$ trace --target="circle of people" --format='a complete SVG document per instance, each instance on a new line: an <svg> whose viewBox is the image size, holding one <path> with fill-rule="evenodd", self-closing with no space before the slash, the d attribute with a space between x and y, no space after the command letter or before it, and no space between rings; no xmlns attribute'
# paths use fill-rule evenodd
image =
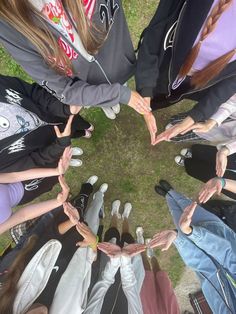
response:
<svg viewBox="0 0 236 314"><path fill-rule="evenodd" d="M174 244L185 264L195 271L199 278L202 291L212 313L219 314L236 313L236 247L235 206L233 201L209 200L213 195L222 193L236 200L236 37L233 31L236 27L236 0L160 0L154 15L140 37L137 55L134 50L124 13L121 0L2 0L0 4L0 44L36 83L30 84L18 78L0 75L0 235L9 230L16 246L4 252L0 265L0 313L28 314L39 313L69 314L82 313L179 314L180 309L168 275L160 267L152 249L159 248L164 251ZM143 116L151 139L151 145L156 145L163 141L179 142L206 141L183 149L175 159L176 164L185 168L188 175L204 182L196 200L192 200L175 191L171 184L163 179L155 185L156 193L165 198L176 229L170 230L160 230L150 239L144 239L144 230L140 225L136 230L136 239L130 234L129 217L132 210L132 203L125 203L123 213L120 213L121 202L117 200L112 203L110 228L103 235L104 197L109 185L105 183L93 194L98 177L94 175L82 184L79 194L68 201L69 189L64 176L69 166L78 167L83 163L78 157L84 153L80 147L71 147L71 138L91 138L94 126L79 115L83 108L100 107L108 119L115 119L120 110L120 104L127 105ZM164 132L157 134L156 119L152 112L173 105L183 99L189 99L196 102L189 111L172 116ZM62 189L55 198L37 204L30 201L51 190L58 180ZM134 74L137 90L131 90L126 83ZM118 221L122 219L122 231L118 231ZM13 208L18 205L25 205L13 212Z"/></svg>

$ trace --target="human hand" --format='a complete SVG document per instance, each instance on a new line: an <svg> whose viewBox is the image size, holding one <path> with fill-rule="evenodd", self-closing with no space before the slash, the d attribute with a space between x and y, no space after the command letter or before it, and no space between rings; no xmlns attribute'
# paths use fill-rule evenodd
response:
<svg viewBox="0 0 236 314"><path fill-rule="evenodd" d="M182 232L186 234L190 234L192 232L192 228L190 226L192 219L192 217L197 206L197 202L192 202L190 205L185 208L180 218L179 223L180 228Z"/></svg>
<svg viewBox="0 0 236 314"><path fill-rule="evenodd" d="M63 132L60 131L58 127L59 126L54 126L54 128L57 138L59 138L66 137L71 135L71 129L72 123L74 116L75 115L70 115L68 119L67 123Z"/></svg>
<svg viewBox="0 0 236 314"><path fill-rule="evenodd" d="M166 130L156 137L154 144L155 145L163 141L167 141L176 136L180 134L184 134L184 131L194 124L194 120L190 117L186 117L182 122L175 125Z"/></svg>
<svg viewBox="0 0 236 314"><path fill-rule="evenodd" d="M155 116L150 112L149 113L144 115L144 119L146 123L148 129L151 137L151 145L154 145L156 138L157 128Z"/></svg>
<svg viewBox="0 0 236 314"><path fill-rule="evenodd" d="M121 249L118 245L108 242L103 242L98 244L98 249L102 251L104 253L111 258L113 258L121 255Z"/></svg>
<svg viewBox="0 0 236 314"><path fill-rule="evenodd" d="M212 179L211 179L206 183L204 185L200 191L198 197L200 203L205 203L215 194L220 195L220 194L222 190L222 183L220 179L221 178L216 177Z"/></svg>
<svg viewBox="0 0 236 314"><path fill-rule="evenodd" d="M129 101L128 106L132 107L134 110L141 114L149 114L147 113L151 112L150 103L148 103L148 101L143 98L140 94L135 91L131 91L131 97Z"/></svg>
<svg viewBox="0 0 236 314"><path fill-rule="evenodd" d="M72 149L69 145L68 147L66 147L64 151L62 156L59 161L58 164L57 170L59 175L61 175L65 174L65 173L69 167L71 158L72 156Z"/></svg>
<svg viewBox="0 0 236 314"><path fill-rule="evenodd" d="M82 108L82 106L74 105L70 105L70 111L72 115L77 115L80 111Z"/></svg>
<svg viewBox="0 0 236 314"><path fill-rule="evenodd" d="M72 203L66 202L63 203L64 212L68 217L72 225L77 225L80 219L80 217L79 213L77 209L70 204Z"/></svg>
<svg viewBox="0 0 236 314"><path fill-rule="evenodd" d="M195 123L183 132L182 134L184 134L192 130L195 133L206 133L212 129L217 123L217 122L211 119L208 120L204 122Z"/></svg>
<svg viewBox="0 0 236 314"><path fill-rule="evenodd" d="M132 243L134 244L131 244L124 246L121 253L123 256L127 256L132 257L141 253L146 250L146 245L137 243Z"/></svg>
<svg viewBox="0 0 236 314"><path fill-rule="evenodd" d="M69 193L70 189L66 182L65 178L63 177L65 176L60 175L58 178L61 188L62 189L60 193L58 193L57 197L57 201L61 204L62 204L67 200Z"/></svg>
<svg viewBox="0 0 236 314"><path fill-rule="evenodd" d="M83 236L84 240L76 243L76 246L85 247L90 246L95 252L97 248L97 238L86 224L78 222L76 226L77 231Z"/></svg>
<svg viewBox="0 0 236 314"><path fill-rule="evenodd" d="M227 158L229 154L230 151L229 150L227 147L223 147L217 152L216 157L216 175L219 177L223 177L224 174L227 166Z"/></svg>
<svg viewBox="0 0 236 314"><path fill-rule="evenodd" d="M165 251L168 250L171 245L176 238L177 236L177 232L174 230L164 230L166 231L162 231L154 235L149 244L150 247L153 248L158 247L162 247L161 251Z"/></svg>

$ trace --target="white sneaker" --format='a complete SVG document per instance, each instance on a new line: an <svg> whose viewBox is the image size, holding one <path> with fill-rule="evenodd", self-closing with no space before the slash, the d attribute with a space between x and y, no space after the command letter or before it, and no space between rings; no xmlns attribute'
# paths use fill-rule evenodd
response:
<svg viewBox="0 0 236 314"><path fill-rule="evenodd" d="M112 205L111 216L116 215L120 220L121 216L119 212L119 209L121 204L120 200L117 200L113 201Z"/></svg>
<svg viewBox="0 0 236 314"><path fill-rule="evenodd" d="M91 176L89 179L88 179L86 183L88 183L92 185L93 185L97 182L98 178L96 175Z"/></svg>
<svg viewBox="0 0 236 314"><path fill-rule="evenodd" d="M144 239L143 235L144 231L142 227L140 226L136 228L137 243L142 244L144 244Z"/></svg>
<svg viewBox="0 0 236 314"><path fill-rule="evenodd" d="M192 153L190 148L183 148L180 153L184 158L192 158Z"/></svg>
<svg viewBox="0 0 236 314"><path fill-rule="evenodd" d="M118 104L116 105L111 107L115 114L119 114L120 110L120 104Z"/></svg>
<svg viewBox="0 0 236 314"><path fill-rule="evenodd" d="M113 108L107 107L102 107L103 112L104 112L107 117L108 118L114 120L116 117L115 112L111 109Z"/></svg>
<svg viewBox="0 0 236 314"><path fill-rule="evenodd" d="M148 246L150 245L149 244L151 240L150 238L149 238L145 240L145 244L147 245L146 252L148 258L152 258L154 256L154 252L152 248Z"/></svg>
<svg viewBox="0 0 236 314"><path fill-rule="evenodd" d="M175 160L176 164L180 166L184 167L185 158L183 156L177 155L174 160Z"/></svg>
<svg viewBox="0 0 236 314"><path fill-rule="evenodd" d="M122 215L122 219L127 218L128 218L132 209L132 204L130 203L125 203L124 208L123 214Z"/></svg>
<svg viewBox="0 0 236 314"><path fill-rule="evenodd" d="M94 131L94 127L90 122L90 126L87 130L87 131L92 132Z"/></svg>
<svg viewBox="0 0 236 314"><path fill-rule="evenodd" d="M80 159L71 159L69 163L70 166L74 167L78 167L82 166L82 162L83 163Z"/></svg>
<svg viewBox="0 0 236 314"><path fill-rule="evenodd" d="M77 147L72 147L72 156L79 156L83 154L83 150L81 148Z"/></svg>
<svg viewBox="0 0 236 314"><path fill-rule="evenodd" d="M107 191L108 187L108 184L106 183L104 183L100 186L99 191L102 192L103 194Z"/></svg>
<svg viewBox="0 0 236 314"><path fill-rule="evenodd" d="M165 128L166 131L168 129L174 126L173 125L172 123L168 123Z"/></svg>

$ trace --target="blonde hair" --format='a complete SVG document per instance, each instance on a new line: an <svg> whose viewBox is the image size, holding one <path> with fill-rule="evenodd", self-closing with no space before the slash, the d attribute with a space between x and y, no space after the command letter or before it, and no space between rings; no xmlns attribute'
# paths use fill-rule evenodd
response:
<svg viewBox="0 0 236 314"><path fill-rule="evenodd" d="M215 30L217 23L222 14L226 11L231 4L232 4L233 0L220 0L218 4L214 7L211 13L207 19L200 35L200 38L198 42L191 50L180 70L179 77L183 77L187 75L191 69L199 53L201 46L202 42ZM218 75L226 66L232 58L236 52L235 48L224 55L215 60L211 62L203 69L194 73L191 79L191 83L195 88L199 88L203 87L210 81Z"/></svg>
<svg viewBox="0 0 236 314"><path fill-rule="evenodd" d="M11 25L31 42L36 48L47 64L58 72L66 74L68 70L72 70L71 62L63 50L60 48L56 39L45 22L40 12L39 12L30 4L29 0L0 0L0 17ZM86 50L91 54L96 54L104 42L106 37L105 31L100 30L93 25L86 15L83 3L83 0L62 0L63 5L73 17L77 31Z"/></svg>

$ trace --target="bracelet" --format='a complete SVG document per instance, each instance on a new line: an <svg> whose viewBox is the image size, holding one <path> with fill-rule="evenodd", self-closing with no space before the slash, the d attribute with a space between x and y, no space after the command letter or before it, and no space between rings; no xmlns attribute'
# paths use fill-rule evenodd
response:
<svg viewBox="0 0 236 314"><path fill-rule="evenodd" d="M96 242L92 244L89 245L90 248L94 250L97 248L97 244L99 243L99 238L100 237L96 236Z"/></svg>
<svg viewBox="0 0 236 314"><path fill-rule="evenodd" d="M226 184L226 180L222 177L219 177L217 178L221 181L222 189L224 188Z"/></svg>

